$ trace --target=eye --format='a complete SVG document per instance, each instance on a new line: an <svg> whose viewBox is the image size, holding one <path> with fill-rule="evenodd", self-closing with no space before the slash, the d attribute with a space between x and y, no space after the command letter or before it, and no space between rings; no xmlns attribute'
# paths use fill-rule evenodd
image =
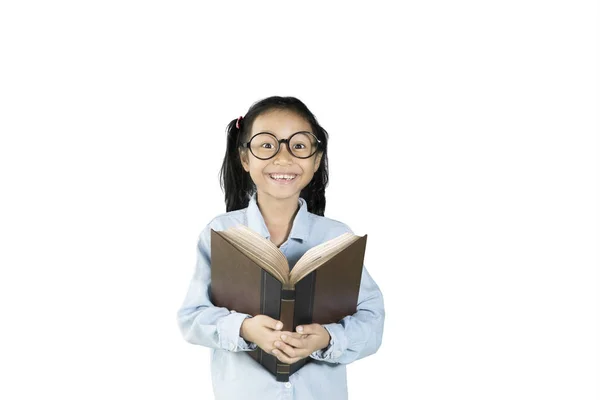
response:
<svg viewBox="0 0 600 400"><path fill-rule="evenodd" d="M271 146L273 145L269 143L264 143L260 146L263 148L269 149L273 147L270 147ZM269 147L265 147L265 146L269 146Z"/></svg>
<svg viewBox="0 0 600 400"><path fill-rule="evenodd" d="M295 150L296 149L304 149L306 146L303 144L298 143L293 146Z"/></svg>

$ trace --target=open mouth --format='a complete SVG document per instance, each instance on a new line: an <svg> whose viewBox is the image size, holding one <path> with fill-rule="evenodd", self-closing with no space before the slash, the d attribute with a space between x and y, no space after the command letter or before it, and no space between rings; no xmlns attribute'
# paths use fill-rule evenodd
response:
<svg viewBox="0 0 600 400"><path fill-rule="evenodd" d="M293 182L297 179L299 175L295 174L269 174L270 179L278 183L284 183L284 184Z"/></svg>

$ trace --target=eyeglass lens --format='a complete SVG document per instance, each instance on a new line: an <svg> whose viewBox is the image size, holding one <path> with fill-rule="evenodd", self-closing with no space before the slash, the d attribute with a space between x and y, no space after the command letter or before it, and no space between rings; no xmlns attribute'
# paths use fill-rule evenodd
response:
<svg viewBox="0 0 600 400"><path fill-rule="evenodd" d="M256 157L264 159L272 157L277 153L279 146L277 139L273 135L266 133L262 133L253 137L250 144L250 148L252 152ZM293 155L299 158L306 158L312 155L316 150L316 142L314 137L308 133L298 132L290 137L289 149Z"/></svg>

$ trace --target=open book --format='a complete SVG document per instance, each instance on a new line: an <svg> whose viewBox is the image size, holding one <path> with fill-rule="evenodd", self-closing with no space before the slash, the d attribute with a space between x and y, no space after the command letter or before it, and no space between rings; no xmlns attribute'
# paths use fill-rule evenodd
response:
<svg viewBox="0 0 600 400"><path fill-rule="evenodd" d="M365 252L367 235L362 236L346 233L307 250L292 268L281 250L271 242L243 224L221 231L211 230L211 300L214 305L252 315L264 314L283 322L283 331L294 331L297 325L315 323L324 324L338 322L346 316L356 312ZM260 348L248 354L275 375L278 381L287 381L290 375L303 366L310 359L306 358L291 365L281 363L272 355L264 352Z"/></svg>

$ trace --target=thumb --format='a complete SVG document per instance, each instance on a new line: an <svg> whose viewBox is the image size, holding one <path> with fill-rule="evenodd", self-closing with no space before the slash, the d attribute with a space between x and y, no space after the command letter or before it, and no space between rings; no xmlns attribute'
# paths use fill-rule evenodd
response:
<svg viewBox="0 0 600 400"><path fill-rule="evenodd" d="M296 331L301 334L303 334L303 337L307 337L308 335L321 334L324 329L321 324L314 323L312 324L304 325L300 325L296 327Z"/></svg>
<svg viewBox="0 0 600 400"><path fill-rule="evenodd" d="M307 335L315 333L313 328L312 325L300 325L296 327L296 331L301 334Z"/></svg>

